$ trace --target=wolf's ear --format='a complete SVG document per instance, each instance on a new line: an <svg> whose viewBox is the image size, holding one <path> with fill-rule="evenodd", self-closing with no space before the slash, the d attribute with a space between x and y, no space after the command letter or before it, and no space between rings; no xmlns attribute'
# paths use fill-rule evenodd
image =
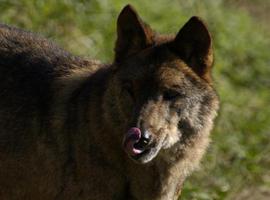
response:
<svg viewBox="0 0 270 200"><path fill-rule="evenodd" d="M115 59L117 62L125 58L130 55L135 53L151 45L152 43L153 33L150 27L143 22L138 15L132 6L128 5L123 8L123 9L120 14L117 21L117 37L115 51Z"/></svg>
<svg viewBox="0 0 270 200"><path fill-rule="evenodd" d="M200 18L194 16L183 26L176 36L174 40L171 44L173 51L189 65L195 73L196 73L202 78L209 82L211 81L211 68L213 63L212 42L211 36L204 23Z"/></svg>

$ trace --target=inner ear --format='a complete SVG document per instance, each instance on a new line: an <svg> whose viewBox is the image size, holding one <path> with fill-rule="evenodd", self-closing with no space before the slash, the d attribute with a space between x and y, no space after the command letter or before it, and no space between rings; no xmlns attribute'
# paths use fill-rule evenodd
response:
<svg viewBox="0 0 270 200"><path fill-rule="evenodd" d="M182 28L178 33L175 38L171 45L172 50L191 67L193 71L199 75L199 76L207 81L211 81L211 68L213 63L212 46L212 40L209 32L205 24L200 18L196 17L192 17Z"/></svg>
<svg viewBox="0 0 270 200"><path fill-rule="evenodd" d="M123 9L119 15L117 22L117 37L115 49L115 60L118 61L124 59L132 54L136 53L146 48L152 44L153 42L153 32L149 26L147 25L142 21L133 7L129 5L128 5L123 8Z"/></svg>

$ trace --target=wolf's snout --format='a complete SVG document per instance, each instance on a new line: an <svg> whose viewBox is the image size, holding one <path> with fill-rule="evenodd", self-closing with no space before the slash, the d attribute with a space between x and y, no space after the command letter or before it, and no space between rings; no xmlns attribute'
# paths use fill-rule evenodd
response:
<svg viewBox="0 0 270 200"><path fill-rule="evenodd" d="M129 155L134 156L138 155L144 152L147 148L150 142L151 138L151 134L147 131L146 131L142 133L140 129L135 127L129 129L124 139L123 145L125 150Z"/></svg>

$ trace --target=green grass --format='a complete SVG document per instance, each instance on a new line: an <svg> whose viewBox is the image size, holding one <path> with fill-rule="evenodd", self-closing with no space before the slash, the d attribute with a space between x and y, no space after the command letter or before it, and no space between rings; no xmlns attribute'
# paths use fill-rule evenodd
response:
<svg viewBox="0 0 270 200"><path fill-rule="evenodd" d="M270 84L270 32L266 24L258 23L259 18L251 17L245 9L236 7L232 2L228 3L224 0L207 0L203 1L187 0L157 0L153 1L137 0L133 4L144 19L155 29L163 33L176 33L185 22L193 15L201 16L208 24L214 38L215 58L215 65L213 71L215 82L221 101L221 110L212 135L212 144L202 163L202 167L189 178L185 185L181 199L188 200L207 200L222 199L226 200L245 199L244 193L256 200L264 199L257 195L261 191L270 194ZM0 18L2 22L14 25L40 33L54 40L62 46L74 53L108 62L112 60L115 37L115 27L117 15L123 6L129 2L122 0L113 1L105 0L80 1L70 0L23 0L19 1L13 0L0 0ZM255 2L257 8L270 4L260 0Z"/></svg>

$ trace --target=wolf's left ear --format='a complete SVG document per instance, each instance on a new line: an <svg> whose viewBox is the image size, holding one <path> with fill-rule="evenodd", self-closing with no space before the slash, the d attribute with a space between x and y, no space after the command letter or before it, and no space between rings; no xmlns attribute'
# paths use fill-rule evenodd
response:
<svg viewBox="0 0 270 200"><path fill-rule="evenodd" d="M117 37L115 51L115 61L117 62L129 56L130 55L140 51L146 48L152 44L153 32L150 27L143 22L140 18L135 10L131 5L126 5L123 9L119 15L117 22Z"/></svg>
<svg viewBox="0 0 270 200"><path fill-rule="evenodd" d="M211 68L213 63L212 40L210 34L203 21L198 17L194 16L186 23L178 33L175 38L173 42L171 43L171 47L175 53L187 63L192 69L196 73L202 78L209 82L211 81Z"/></svg>

